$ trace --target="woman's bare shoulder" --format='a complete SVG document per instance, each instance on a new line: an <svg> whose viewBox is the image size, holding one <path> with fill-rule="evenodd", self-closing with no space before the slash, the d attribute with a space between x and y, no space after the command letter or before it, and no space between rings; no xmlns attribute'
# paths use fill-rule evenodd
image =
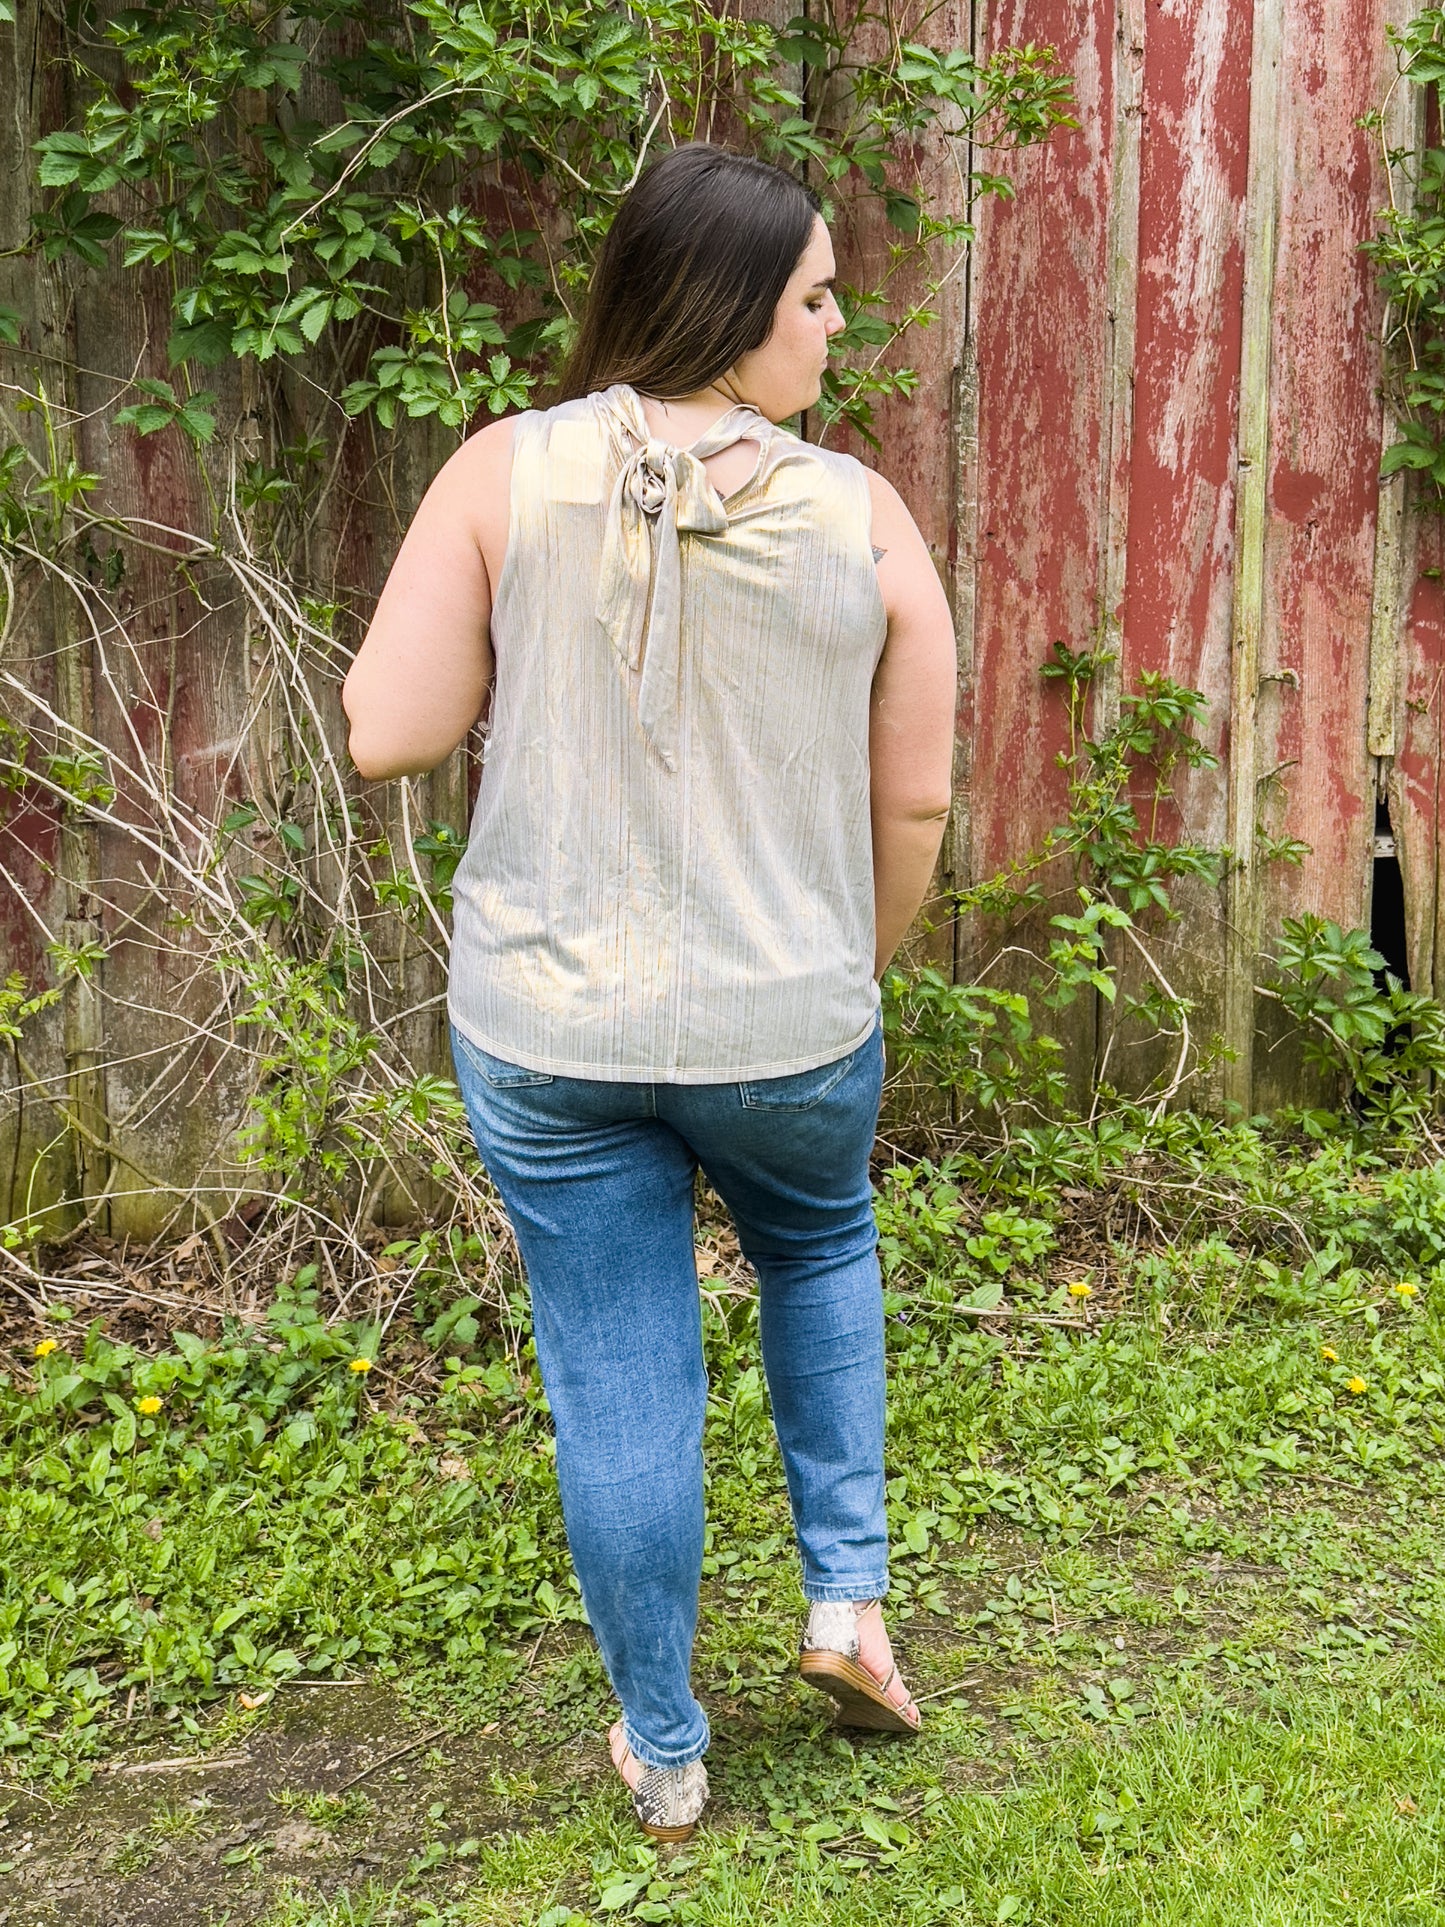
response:
<svg viewBox="0 0 1445 1927"><path fill-rule="evenodd" d="M448 483L462 485L471 491L490 483L503 482L509 477L515 433L518 422L529 417L522 415L511 415L491 421L467 437L438 473L438 481L445 477Z"/></svg>
<svg viewBox="0 0 1445 1927"><path fill-rule="evenodd" d="M869 489L875 533L879 530L896 532L905 529L914 529L915 525L910 512L894 485L878 472L865 466L864 471Z"/></svg>

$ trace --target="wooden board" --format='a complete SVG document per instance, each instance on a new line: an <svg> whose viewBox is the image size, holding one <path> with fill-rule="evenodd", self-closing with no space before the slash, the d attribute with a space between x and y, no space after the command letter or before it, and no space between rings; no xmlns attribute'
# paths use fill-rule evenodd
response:
<svg viewBox="0 0 1445 1927"><path fill-rule="evenodd" d="M984 51L1027 40L1053 45L1075 84L1077 130L1060 132L1045 146L989 161L1015 183L1016 199L983 202L972 291L978 386L976 487L972 552L959 560L973 571L972 634L965 638L972 687L971 875L985 879L1036 847L1067 812L1067 779L1056 760L1068 750L1068 722L1058 689L1039 676L1055 640L1075 651L1098 648L1104 633L1100 588L1109 437L1105 408L1110 389L1109 251L1115 123L1115 39L1113 9L1058 0L1010 0L983 20ZM1062 1015L1072 1052L1076 1096L1092 1068L1095 1030L1092 1005L1082 999ZM998 945L996 926L976 933L959 958L962 972L978 968ZM1055 865L1052 908L1073 909L1072 880Z"/></svg>
<svg viewBox="0 0 1445 1927"><path fill-rule="evenodd" d="M1144 27L1133 356L1129 372L1132 407L1125 475L1114 480L1113 493L1127 492L1120 604L1107 613L1118 624L1121 692L1137 690L1142 673L1153 672L1202 693L1209 705L1202 737L1222 757L1228 731L1235 514L1234 465L1242 318L1244 198L1247 183L1251 36L1248 12L1224 0L1149 6ZM1173 887L1179 923L1149 919L1144 939L1171 987L1191 1000L1193 1037L1202 1042L1222 1030L1225 941L1222 892L1187 880ZM1226 779L1221 768L1177 772L1170 802L1155 811L1149 772L1134 788L1136 808L1155 834L1221 848L1226 840ZM1140 1026L1124 1025L1116 1049L1117 1073L1136 1088L1173 1072L1173 1046L1140 1047ZM1139 956L1127 949L1119 959L1127 993L1143 991L1150 977ZM1183 1093L1193 1103L1218 1101L1218 1075L1214 1069Z"/></svg>
<svg viewBox="0 0 1445 1927"><path fill-rule="evenodd" d="M1381 423L1378 344L1382 306L1369 259L1360 252L1387 197L1377 140L1357 122L1382 101L1393 62L1385 41L1386 12L1380 0L1285 0L1278 121L1278 230L1273 282L1264 580L1254 776L1264 821L1311 846L1301 865L1264 865L1258 877L1259 925L1267 952L1282 917L1308 910L1351 927L1367 922L1377 772L1365 744ZM1267 1106L1305 1093L1293 1055L1269 1050L1255 1065L1254 1103Z"/></svg>

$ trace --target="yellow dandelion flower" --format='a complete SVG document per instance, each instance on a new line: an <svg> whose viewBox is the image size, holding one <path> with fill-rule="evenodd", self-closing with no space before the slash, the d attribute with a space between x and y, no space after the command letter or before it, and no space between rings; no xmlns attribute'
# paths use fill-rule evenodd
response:
<svg viewBox="0 0 1445 1927"><path fill-rule="evenodd" d="M1092 1294L1092 1286L1082 1281L1073 1281L1067 1286L1068 1294L1073 1298L1082 1300Z"/></svg>
<svg viewBox="0 0 1445 1927"><path fill-rule="evenodd" d="M1409 1299L1418 1294L1419 1287L1414 1281L1401 1281L1390 1287L1401 1299Z"/></svg>
<svg viewBox="0 0 1445 1927"><path fill-rule="evenodd" d="M58 1348L57 1341L48 1338L39 1342L34 1349L34 1357L39 1358L45 1358Z"/></svg>
<svg viewBox="0 0 1445 1927"><path fill-rule="evenodd" d="M363 1375L369 1373L372 1368L372 1361L364 1357L359 1357L350 1361L349 1370L353 1373Z"/></svg>
<svg viewBox="0 0 1445 1927"><path fill-rule="evenodd" d="M160 1412L162 1408L162 1400L156 1395L147 1395L136 1399L136 1408L139 1413L145 1416L152 1416Z"/></svg>
<svg viewBox="0 0 1445 1927"><path fill-rule="evenodd" d="M1359 1376L1354 1376L1346 1381L1346 1389L1353 1394L1363 1394L1367 1389L1367 1382Z"/></svg>
<svg viewBox="0 0 1445 1927"><path fill-rule="evenodd" d="M1321 1358L1330 1363L1338 1362L1339 1355L1336 1349L1328 1345L1321 1346Z"/></svg>

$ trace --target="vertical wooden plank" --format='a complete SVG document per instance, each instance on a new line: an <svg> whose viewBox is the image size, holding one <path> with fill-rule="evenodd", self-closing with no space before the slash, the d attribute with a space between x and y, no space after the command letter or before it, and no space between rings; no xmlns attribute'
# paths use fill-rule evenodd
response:
<svg viewBox="0 0 1445 1927"><path fill-rule="evenodd" d="M1117 724L1121 683L1122 621L1128 563L1140 270L1141 154L1143 133L1146 12L1141 0L1117 0L1114 60L1115 110L1108 234L1107 375L1102 394L1101 444L1104 458L1101 492L1103 535L1099 548L1099 648L1104 661L1093 685L1092 719L1096 735Z"/></svg>
<svg viewBox="0 0 1445 1927"><path fill-rule="evenodd" d="M1284 789L1278 822L1312 847L1301 868L1274 866L1258 878L1256 932L1268 940L1283 916L1309 910L1351 926L1367 921L1375 786L1366 740L1378 463L1381 433L1378 344L1381 305L1370 260L1360 253L1386 192L1375 137L1358 122L1382 102L1393 60L1385 40L1385 0L1285 0L1278 136L1281 184L1271 369L1267 517L1264 560L1265 621L1260 646L1258 777L1277 772ZM1276 1051L1259 1065L1253 1101L1271 1106L1296 1099L1307 1089L1297 1067Z"/></svg>
<svg viewBox="0 0 1445 1927"><path fill-rule="evenodd" d="M104 1185L103 1020L94 983L72 977L58 1006L26 1023L17 1050L0 1057L0 1213L61 1229L77 1215L65 1202ZM32 142L63 112L66 78L56 54L57 22L42 10L28 10L5 35L0 91L0 153L8 180L27 184L0 204L0 298L22 316L22 352L13 364L24 392L49 396L61 461L74 450L73 338L68 276L63 264L23 259L33 195ZM77 812L64 810L38 783L0 790L0 975L19 970L31 995L52 985L56 968L47 952L52 941L77 945L95 940L95 836ZM37 580L23 561L10 578L17 592L4 668L52 707L84 724L92 723L89 643L58 585ZM13 687L0 688L0 715L26 733L38 718ZM35 455L44 460L44 425L38 410L18 417ZM15 756L23 738L8 737L0 749Z"/></svg>
<svg viewBox="0 0 1445 1927"><path fill-rule="evenodd" d="M63 979L61 1006L67 1080L62 1099L72 1140L78 1202L100 1231L109 1229L105 1197L110 1187L111 1165L104 1062L107 1046L101 988L105 966L103 959L85 970L70 970ZM49 364L42 382L55 407L53 438L57 467L81 466L78 395L75 297L66 261L37 265L36 282L41 345ZM66 748L83 749L101 733L95 700L94 640L69 583L53 573L47 584L56 672L55 708L75 731ZM102 947L101 840L95 823L79 808L61 807L58 864L64 895L59 941L71 953L87 954Z"/></svg>
<svg viewBox="0 0 1445 1927"><path fill-rule="evenodd" d="M1231 698L1230 635L1234 558L1234 424L1239 385L1244 261L1243 230L1249 151L1251 24L1248 12L1227 0L1166 0L1150 10L1143 87L1136 344L1133 366L1133 431L1128 446L1127 584L1118 623L1123 685L1132 689L1143 671L1158 672L1203 693L1209 705L1204 738L1223 755ZM1178 924L1149 927L1145 938L1176 991L1193 1001L1192 1036L1205 1051L1223 1028L1225 929L1220 892L1187 880L1174 887ZM1222 848L1226 841L1226 776L1223 769L1176 772L1177 809L1166 806L1158 816L1157 833ZM1116 1069L1172 1073L1176 1053L1135 1044ZM1189 1103L1218 1101L1218 1067L1186 1088ZM1152 812L1152 782L1144 781L1135 801Z"/></svg>
<svg viewBox="0 0 1445 1927"><path fill-rule="evenodd" d="M1067 812L1067 778L1056 759L1069 748L1065 708L1039 672L1056 639L1076 650L1097 645L1102 625L1099 595L1103 563L1100 488L1109 454L1103 419L1110 366L1109 294L1111 173L1115 139L1115 14L1112 0L1007 0L983 19L981 52L1027 40L1055 45L1062 68L1074 76L1077 127L1006 160L1018 198L985 203L980 215L976 274L979 383L971 772L972 871L987 878L1037 845ZM1093 1011L1083 999L1071 1010L1068 1043L1085 1079L1093 1057ZM1061 905L1073 887L1069 876L1050 878ZM974 951L975 969L989 954L981 945Z"/></svg>
<svg viewBox="0 0 1445 1927"><path fill-rule="evenodd" d="M1421 515L1406 531L1409 563L1403 649L1398 671L1399 696L1397 753L1389 771L1389 799L1404 888L1407 952L1412 987L1438 998L1445 995L1445 909L1441 886L1441 855L1445 840L1445 650L1445 531L1437 514Z"/></svg>
<svg viewBox="0 0 1445 1927"><path fill-rule="evenodd" d="M1401 660L1413 557L1407 518L1408 492L1406 471L1382 480L1377 488L1368 682L1367 751L1375 759L1391 759L1399 752ZM1389 88L1379 137L1381 175L1388 195L1407 211L1412 201L1408 175L1392 182L1384 155L1391 150L1418 156L1424 143L1426 91L1397 75ZM1381 422L1381 456L1399 437L1391 409L1384 409ZM1413 10L1408 1L1395 0L1385 9L1392 25L1403 26ZM1382 791L1388 772L1380 771Z"/></svg>
<svg viewBox="0 0 1445 1927"><path fill-rule="evenodd" d="M1106 311L1108 358L1102 393L1101 451L1097 666L1090 692L1091 729L1098 739L1118 725L1124 670L1122 621L1128 574L1140 258L1141 174L1147 15L1141 0L1116 0L1113 88L1115 108L1107 246L1108 293ZM1104 1080L1131 1088L1150 1068L1124 1065L1116 1048L1122 1031L1116 999L1094 996L1092 1085ZM1109 947L1120 987L1128 991L1141 964L1137 949L1116 936Z"/></svg>
<svg viewBox="0 0 1445 1927"><path fill-rule="evenodd" d="M950 583L955 560L957 467L954 387L965 330L968 255L962 250L951 260L937 259L933 266L942 283L930 304L938 319L905 334L888 353L888 364L913 366L921 378L912 398L881 398L875 405L873 427L877 448L839 424L818 436L885 474L897 487L917 521L940 575ZM890 253L904 237L887 222L876 195L839 193L833 232L842 280L864 290L888 280L890 306L896 314L926 295L926 283L917 269L890 275ZM935 130L915 143L901 145L894 156L893 183L911 189L917 180L939 208L956 217L965 214L964 167L943 134ZM971 0L945 0L930 13L922 36L943 50L971 44ZM863 29L856 44L865 51L877 29Z"/></svg>
<svg viewBox="0 0 1445 1927"><path fill-rule="evenodd" d="M957 892L973 882L973 725L978 574L979 449L978 277L976 243L971 242L963 265L952 395L954 473L952 493L952 605L958 652L958 667L952 809L940 861L945 884ZM954 919L950 971L955 982L966 980L970 966L970 934L963 921ZM978 57L982 34L982 0L969 0L967 27L969 51ZM981 156L971 139L964 160L970 177ZM975 204L970 215L976 222L980 211Z"/></svg>
<svg viewBox="0 0 1445 1927"><path fill-rule="evenodd" d="M1367 696L1367 752L1379 765L1396 757L1400 744L1399 712L1403 634L1408 605L1409 578L1414 559L1407 518L1407 485L1405 472L1399 472L1381 481L1377 503L1369 645ZM1388 447L1393 437L1388 423L1381 448ZM1382 787L1388 772L1380 771Z"/></svg>
<svg viewBox="0 0 1445 1927"><path fill-rule="evenodd" d="M1231 693L1228 750L1228 842L1235 856L1227 893L1229 936L1224 1035L1232 1054L1224 1076L1225 1098L1247 1111L1252 1107L1256 973L1261 921L1256 835L1258 772L1257 715L1265 592L1265 545L1270 417L1270 353L1278 207L1278 124L1284 0L1255 0L1251 60L1248 181L1244 238L1241 351L1235 507L1235 560L1231 647Z"/></svg>
<svg viewBox="0 0 1445 1927"><path fill-rule="evenodd" d="M84 601L67 589L74 612L92 633L95 732L111 749L115 822L96 826L96 928L106 950L99 981L105 1028L104 1126L112 1160L108 1205L96 1222L116 1236L147 1239L164 1228L191 1229L195 1218L184 1188L205 1176L217 1144L235 1127L227 1078L215 1076L226 1043L194 1049L191 1029L216 1007L218 980L202 959L206 942L188 921L200 907L173 868L157 866L123 825L136 824L169 849L176 846L157 794L211 814L218 767L213 745L237 734L238 722L220 693L243 656L236 606L216 622L180 587L169 559L120 539L125 570L112 592L83 583ZM119 385L132 373L165 378L170 291L159 273L133 270L121 278L91 274L77 277L74 347L76 393L84 420L78 446L82 465L103 477L97 500L121 519L146 518L208 539L213 521L195 454L177 430L146 439L111 422ZM222 369L212 385L225 393L235 376ZM217 577L202 562L197 578Z"/></svg>
<svg viewBox="0 0 1445 1927"><path fill-rule="evenodd" d="M1442 746L1441 678L1445 670L1445 599L1442 595L1442 541L1439 515L1420 508L1409 473L1401 472L1379 483L1370 646L1367 750L1376 763L1379 789L1388 802L1404 894L1406 956L1411 987L1439 997L1445 989L1445 952L1441 946L1440 862L1443 833L1440 773ZM1418 156L1426 146L1428 90L1397 78L1386 106L1380 146ZM1391 184L1392 197L1408 208L1412 199L1410 177L1401 174ZM1388 407L1382 425L1382 452L1397 439L1398 427ZM1402 26L1415 10L1408 0L1393 0L1394 23Z"/></svg>
<svg viewBox="0 0 1445 1927"><path fill-rule="evenodd" d="M1107 304L1113 134L1113 7L1098 0L1085 10L1064 0L1010 0L985 19L983 52L1021 40L1049 41L1074 79L1078 127L1007 160L1018 198L985 202L980 212L977 273L979 386L978 535L975 641L976 724L973 749L975 874L989 875L1041 837L1063 814L1066 786L1052 759L1067 746L1067 719L1038 673L1055 638L1077 649L1098 640L1100 563L1099 482L1106 456L1101 426L1109 343Z"/></svg>
<svg viewBox="0 0 1445 1927"><path fill-rule="evenodd" d="M875 405L872 430L877 446L839 424L817 434L829 446L845 450L892 480L916 520L935 566L957 610L960 406L967 406L966 373L969 252L960 249L951 260L934 258L931 276L942 283L927 303L938 318L903 335L887 355L888 365L913 367L920 378L911 398L881 398ZM927 280L917 267L891 272L891 253L904 237L888 223L876 195L843 193L837 199L833 231L841 280L862 290L888 282L891 307L896 314L927 297ZM958 218L966 213L968 158L937 127L894 153L893 184L910 192L918 185L938 209ZM912 961L954 968L955 933L950 901L929 900L901 953ZM942 50L972 45L972 0L944 0L920 30L920 37ZM940 882L946 888L967 864L956 817L941 857ZM879 26L864 26L856 44L863 51L887 52ZM955 795L964 780L955 768ZM966 749L957 762L966 766Z"/></svg>

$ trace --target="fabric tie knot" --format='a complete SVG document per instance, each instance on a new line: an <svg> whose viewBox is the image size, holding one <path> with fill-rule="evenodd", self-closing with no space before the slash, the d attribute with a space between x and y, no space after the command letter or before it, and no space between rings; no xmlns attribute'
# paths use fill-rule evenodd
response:
<svg viewBox="0 0 1445 1927"><path fill-rule="evenodd" d="M690 452L656 440L650 440L638 448L624 466L622 482L629 498L645 516L658 517L669 502L673 503L673 519L678 530L719 535L728 527L724 505L708 478L704 465Z"/></svg>
<svg viewBox="0 0 1445 1927"><path fill-rule="evenodd" d="M727 508L709 479L703 460L742 439L763 440L772 426L752 407L734 407L687 450L654 437L634 391L619 384L600 398L608 405L624 456L607 509L597 614L622 662L639 676L637 715L644 734L668 768L675 768L681 695L681 558L679 533L720 536L728 530Z"/></svg>

